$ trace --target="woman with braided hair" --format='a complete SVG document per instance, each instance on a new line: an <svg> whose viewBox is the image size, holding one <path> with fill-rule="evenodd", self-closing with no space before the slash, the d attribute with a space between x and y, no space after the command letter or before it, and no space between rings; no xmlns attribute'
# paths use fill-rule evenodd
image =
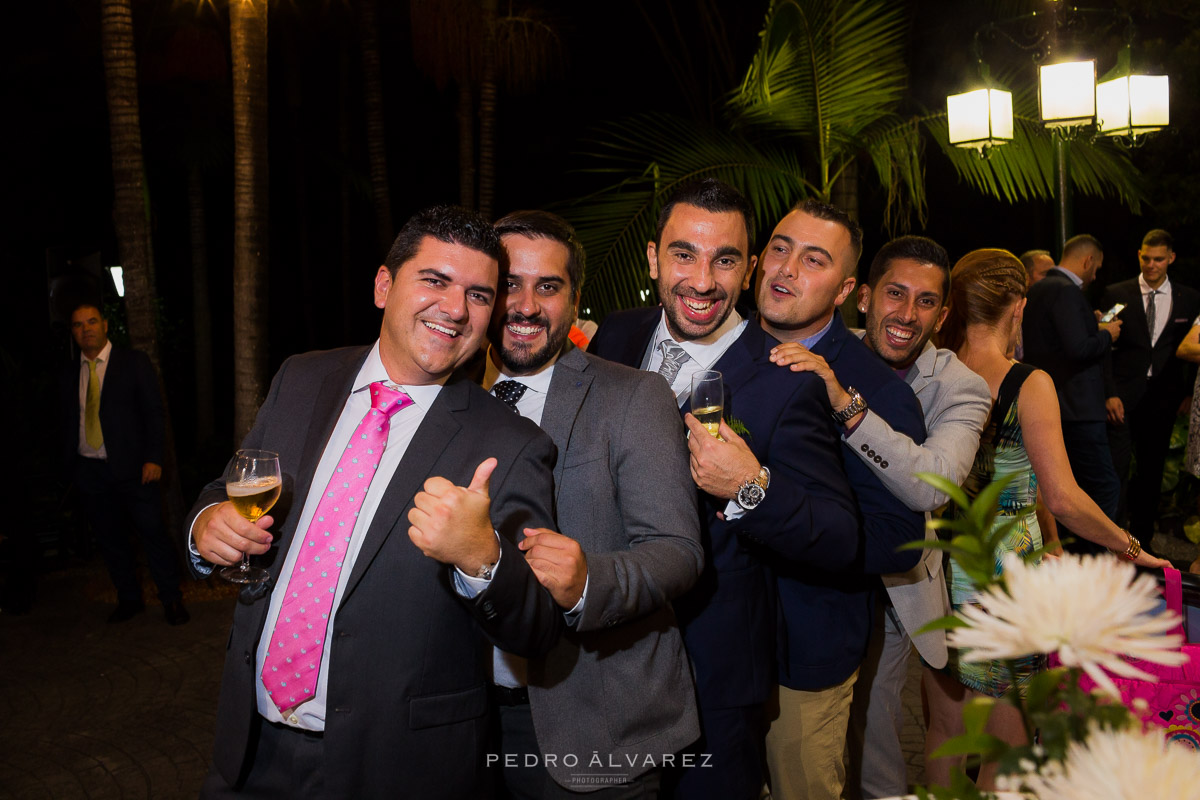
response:
<svg viewBox="0 0 1200 800"><path fill-rule="evenodd" d="M954 350L961 361L987 381L994 400L993 413L982 437L972 470L962 487L972 499L994 479L1016 474L1000 498L996 527L1018 519L1001 550L1025 555L1041 547L1042 539L1035 512L1039 485L1044 504L1056 519L1086 538L1144 566L1163 567L1169 563L1141 550L1137 540L1113 523L1076 483L1063 444L1059 406L1053 382L1047 373L1010 359L1025 309L1026 274L1021 263L1013 254L1001 249L979 249L965 255L951 270L950 311L938 337L938 346ZM924 669L923 690L927 705L926 773L933 784L948 785L955 758L931 760L928 756L949 738L963 732L962 709L966 701L981 694L1000 698L1009 688L1010 676L1003 662L965 664L954 651L945 670ZM1025 735L1018 711L1012 705L1000 703L993 708L987 731L1015 745L1025 742ZM957 607L972 602L976 590L968 576L950 558L946 571L952 603ZM1018 691L1044 664L1042 658L1028 658L1019 663L1016 676ZM994 782L994 765L980 771L979 786L991 790ZM1002 565L998 556L996 566L998 575Z"/></svg>

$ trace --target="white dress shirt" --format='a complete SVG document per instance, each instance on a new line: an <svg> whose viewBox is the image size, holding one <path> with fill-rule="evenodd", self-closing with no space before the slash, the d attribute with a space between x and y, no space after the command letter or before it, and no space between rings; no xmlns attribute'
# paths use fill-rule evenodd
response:
<svg viewBox="0 0 1200 800"><path fill-rule="evenodd" d="M105 460L107 455L106 446L102 443L99 449L93 448L88 444L85 427L86 401L89 379L88 359L81 352L80 357L79 401L78 454L82 457ZM108 340L95 359L95 371L101 392L113 344Z"/></svg>
<svg viewBox="0 0 1200 800"><path fill-rule="evenodd" d="M1164 278L1163 282L1157 289L1153 289L1145 280L1144 276L1139 275L1138 281L1143 303L1143 311L1148 312L1151 294L1156 292L1156 316L1154 329L1150 331L1150 339L1152 348L1167 325L1172 309L1172 296L1169 278Z"/></svg>
<svg viewBox="0 0 1200 800"><path fill-rule="evenodd" d="M710 369L741 334L747 323L734 308L718 329L705 338L710 341L703 343L693 340L676 342L688 355L689 359L683 363L671 386L676 395L679 407L683 406L690 395L692 376L697 372ZM664 357L658 345L665 340L674 340L667 326L664 310L643 360L642 370L658 373Z"/></svg>

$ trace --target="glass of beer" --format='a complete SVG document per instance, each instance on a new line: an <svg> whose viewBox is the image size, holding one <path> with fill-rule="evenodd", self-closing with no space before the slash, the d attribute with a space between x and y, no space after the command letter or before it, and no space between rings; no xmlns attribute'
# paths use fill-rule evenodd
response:
<svg viewBox="0 0 1200 800"><path fill-rule="evenodd" d="M269 511L279 499L281 492L281 472L277 453L261 450L244 449L237 451L226 473L225 479L228 499L240 516L254 523ZM268 579L268 572L264 569L250 566L247 553L243 552L241 563L220 570L221 577L232 582L242 584L258 584Z"/></svg>
<svg viewBox="0 0 1200 800"><path fill-rule="evenodd" d="M692 415L715 437L719 438L719 428L723 412L723 377L721 372L713 370L697 371L693 376L690 399Z"/></svg>

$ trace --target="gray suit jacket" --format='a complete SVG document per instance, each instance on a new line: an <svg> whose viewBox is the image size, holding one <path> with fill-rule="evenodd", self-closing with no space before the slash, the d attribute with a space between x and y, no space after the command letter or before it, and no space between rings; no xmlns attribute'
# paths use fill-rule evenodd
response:
<svg viewBox="0 0 1200 800"><path fill-rule="evenodd" d="M534 424L520 418L469 381L450 378L418 427L389 485L370 489L386 492L364 537L329 635L328 711L325 723L325 787L330 797L396 797L455 798L488 796L489 779L485 766L488 727L487 670L492 644L530 657L549 651L563 626L562 613L538 582L514 543L524 527L551 526L553 444ZM276 546L265 558L276 589L285 551L290 546L318 463L368 348L350 348L291 357L281 366L243 446L277 451L284 474L284 493L272 512ZM491 455L500 461L491 478L491 520L501 535L502 560L489 587L471 601L461 598L453 588L450 568L424 556L409 538L407 513L427 477L441 476L465 487L480 462ZM256 652L266 617L267 597L236 605L218 701L214 765L233 786L248 769L260 720L255 702ZM204 506L226 499L222 482L207 485L187 521L187 530Z"/></svg>
<svg viewBox="0 0 1200 800"><path fill-rule="evenodd" d="M699 737L694 682L670 601L694 585L703 565L696 491L690 475L685 435L673 394L663 378L570 349L556 361L541 422L560 452L554 470L558 530L580 542L588 563L587 599L574 629L569 628L548 655L529 664L529 695L538 743L543 753L559 756L546 767L557 782L578 792L606 788L602 785L572 783L573 773L639 776ZM573 769L561 762L570 753L580 760ZM593 752L599 754L603 767L591 762Z"/></svg>
<svg viewBox="0 0 1200 800"><path fill-rule="evenodd" d="M991 410L992 402L986 381L961 363L952 352L927 344L908 374L907 381L920 402L928 435L923 445L917 445L908 437L895 431L877 415L869 411L854 432L845 438L846 445L879 476L886 488L913 510L930 512L944 504L949 498L914 476L917 472L935 472L960 484L966 478L978 449L980 434ZM920 562L908 572L881 576L898 616L910 635L928 622L951 612L942 567L942 550L926 549ZM947 660L944 631L937 630L913 638L919 653L932 666L939 669ZM936 538L934 532L926 529L926 539Z"/></svg>

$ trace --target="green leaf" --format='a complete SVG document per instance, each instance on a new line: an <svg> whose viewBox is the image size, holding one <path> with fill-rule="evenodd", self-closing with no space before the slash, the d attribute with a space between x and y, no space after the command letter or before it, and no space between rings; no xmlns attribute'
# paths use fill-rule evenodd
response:
<svg viewBox="0 0 1200 800"><path fill-rule="evenodd" d="M963 509L970 508L970 501L966 493L960 485L939 474L927 472L916 472L915 477L930 485L941 493L946 495L954 504ZM932 524L941 520L931 520Z"/></svg>
<svg viewBox="0 0 1200 800"><path fill-rule="evenodd" d="M932 620L919 628L913 635L919 635L938 630L951 630L957 628L971 627L969 623L953 615L948 615Z"/></svg>
<svg viewBox="0 0 1200 800"><path fill-rule="evenodd" d="M1000 738L990 734L979 733L959 735L947 741L932 754L932 758L937 758L972 755L978 755L985 760L994 760L1008 750L1010 746Z"/></svg>

